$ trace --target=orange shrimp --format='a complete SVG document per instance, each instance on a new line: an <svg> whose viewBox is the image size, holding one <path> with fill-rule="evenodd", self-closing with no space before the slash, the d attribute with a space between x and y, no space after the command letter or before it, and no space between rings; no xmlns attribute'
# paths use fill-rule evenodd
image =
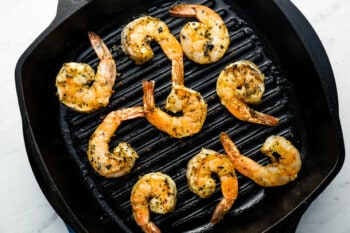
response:
<svg viewBox="0 0 350 233"><path fill-rule="evenodd" d="M177 191L175 182L167 175L159 172L147 174L141 177L133 187L132 190L130 199L132 207L133 213L134 218L136 222L142 229L146 233L161 233L160 229L152 222L150 220L150 211L161 214L165 214L174 210L176 205Z"/></svg>
<svg viewBox="0 0 350 233"><path fill-rule="evenodd" d="M259 164L248 157L241 154L236 146L225 132L220 135L221 144L222 143L229 158L238 172L251 179L256 183L262 186L269 187L284 185L296 179L297 175L301 168L302 163L300 157L299 151L286 139L280 136L271 136L267 138L261 149L262 152L272 160L272 163L265 166ZM280 156L277 160L274 155L276 151Z"/></svg>
<svg viewBox="0 0 350 233"><path fill-rule="evenodd" d="M100 60L96 73L88 64L72 62L64 64L57 75L56 80L57 93L61 102L67 106L77 111L87 113L95 111L108 105L111 96L113 92L113 88L116 78L118 75L115 62L108 48L97 34L90 32L88 34L91 44Z"/></svg>
<svg viewBox="0 0 350 233"><path fill-rule="evenodd" d="M234 203L238 195L238 180L236 176L234 167L227 156L218 153L212 150L202 148L202 151L188 161L186 176L190 190L202 198L209 198L215 190L216 186L216 182L211 176L212 173L217 173L220 179L222 193L224 197L217 206L212 216L211 221L214 224L220 221L230 209Z"/></svg>
<svg viewBox="0 0 350 233"><path fill-rule="evenodd" d="M229 112L240 120L270 126L278 125L279 119L269 115L251 109L247 104L256 104L260 103L263 94L265 90L264 81L265 76L260 71L256 65L249 61L238 61L227 66L220 74L218 78L216 90L222 104L227 108Z"/></svg>
<svg viewBox="0 0 350 233"><path fill-rule="evenodd" d="M199 132L203 126L207 113L207 104L199 93L188 88L182 85L173 85L171 92L167 99L165 108L174 113L181 111L183 116L172 116L158 108L155 104L154 94L153 94L155 82L153 81L144 81L143 84L144 98L143 96L145 117L150 123L158 129L169 134L171 137L180 138L187 137Z"/></svg>
<svg viewBox="0 0 350 233"><path fill-rule="evenodd" d="M121 34L121 42L123 51L137 64L142 64L153 58L154 54L152 49L150 46L152 40L155 40L160 46L165 54L172 62L172 82L177 84L184 85L184 76L183 53L182 47L175 37L171 33L169 29L165 23L159 19L149 16L143 16L132 21L124 28Z"/></svg>
<svg viewBox="0 0 350 233"><path fill-rule="evenodd" d="M92 135L90 138L87 155L92 166L99 174L108 178L113 177L119 177L129 173L134 165L136 160L139 156L136 152L128 143L124 142L119 143L111 153L108 144L117 129L123 121L134 119L140 117L144 117L144 112L142 107L132 107L114 111L108 114Z"/></svg>
<svg viewBox="0 0 350 233"><path fill-rule="evenodd" d="M227 27L221 17L214 11L208 7L203 5L189 4L182 4L173 6L168 10L172 16L179 17L196 17L200 22L188 22L183 28L180 33L180 42L184 52L188 58L197 63L202 64L206 64L213 63L221 59L224 55L230 44L230 39Z"/></svg>

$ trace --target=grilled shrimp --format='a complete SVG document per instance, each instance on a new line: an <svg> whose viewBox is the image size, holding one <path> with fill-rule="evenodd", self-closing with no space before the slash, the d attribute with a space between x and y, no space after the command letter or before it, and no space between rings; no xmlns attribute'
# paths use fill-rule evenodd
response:
<svg viewBox="0 0 350 233"><path fill-rule="evenodd" d="M118 75L115 62L109 50L100 37L96 34L90 31L88 34L91 44L100 60L99 66L98 64L96 75L94 70L88 64L72 62L63 64L56 78L56 84L58 96L61 102L67 106L79 112L92 112L108 105L111 96L113 92L113 88L117 75Z"/></svg>
<svg viewBox="0 0 350 233"><path fill-rule="evenodd" d="M159 172L154 173L150 173L143 176L139 179L137 183L133 186L130 199L134 218L137 224L141 227L144 232L149 233L161 233L160 229L152 222L150 220L150 211L160 214L165 214L174 210L176 205L177 191L176 185L174 181L169 176Z"/></svg>
<svg viewBox="0 0 350 233"><path fill-rule="evenodd" d="M144 81L143 85L144 97L143 95L145 117L150 123L158 129L169 134L171 136L177 138L181 138L189 136L199 132L203 126L207 113L207 104L199 93L182 85L173 85L171 92L167 98L165 109L174 113L182 112L182 116L172 116L163 111L155 105L154 92L155 81Z"/></svg>
<svg viewBox="0 0 350 233"><path fill-rule="evenodd" d="M254 181L256 183L262 186L267 187L279 186L284 185L296 179L302 164L299 152L288 140L280 136L271 136L267 138L260 150L273 161L265 166L261 165L249 158L241 154L235 144L234 144L226 133L221 133L220 139L229 158L238 172ZM277 153L280 157L276 159L273 153Z"/></svg>
<svg viewBox="0 0 350 233"><path fill-rule="evenodd" d="M216 186L216 182L211 176L212 173L216 173L221 181L221 189L224 197L217 206L212 216L211 221L214 224L220 221L233 205L238 195L238 180L235 173L234 167L227 156L218 153L212 150L202 148L202 151L188 161L186 176L190 190L202 198L207 198L211 196L215 190Z"/></svg>
<svg viewBox="0 0 350 233"><path fill-rule="evenodd" d="M180 44L170 31L166 24L162 21L160 19L148 16L143 16L132 21L124 28L121 34L121 42L123 51L137 64L141 64L146 62L153 58L154 54L150 45L153 39L159 44L165 54L172 62L172 82L179 84L184 84L184 79L183 51Z"/></svg>
<svg viewBox="0 0 350 233"><path fill-rule="evenodd" d="M122 176L130 172L138 156L138 155L128 143L124 142L118 144L111 153L108 144L117 129L123 121L134 119L140 117L144 117L143 107L132 107L114 111L108 114L92 135L89 141L88 152L87 151L88 159L92 166L99 174L108 178Z"/></svg>
<svg viewBox="0 0 350 233"><path fill-rule="evenodd" d="M183 28L180 33L180 42L184 52L188 58L197 63L202 64L206 64L213 63L222 58L228 48L230 43L230 39L227 27L221 17L213 10L203 5L189 4L182 4L171 7L169 11L172 16L179 17L196 17L200 22L188 22Z"/></svg>
<svg viewBox="0 0 350 233"><path fill-rule="evenodd" d="M230 113L240 120L260 124L271 126L278 125L279 119L269 115L251 109L247 104L258 104L261 100L263 94L265 90L264 81L265 77L264 75L255 64L249 61L238 61L227 66L220 74L217 81L216 90L222 104L227 108Z"/></svg>

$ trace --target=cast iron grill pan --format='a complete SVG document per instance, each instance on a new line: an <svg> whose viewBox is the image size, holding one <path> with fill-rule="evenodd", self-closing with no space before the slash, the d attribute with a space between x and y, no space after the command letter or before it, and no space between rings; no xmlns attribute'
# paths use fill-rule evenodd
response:
<svg viewBox="0 0 350 233"><path fill-rule="evenodd" d="M229 224L232 231L239 230L239 223L251 221L260 206L277 196L280 191L288 189L293 196L294 183L278 188L263 188L238 174L239 180L239 196L231 210L225 217L223 221L214 227L208 224L213 210L222 197L219 180L216 191L209 199L201 199L189 191L185 175L188 160L200 151L202 147L225 153L218 137L221 132L227 132L237 145L242 153L263 164L269 162L259 151L264 140L272 134L286 136L302 153L303 163L308 159L300 138L300 128L296 119L298 113L289 81L285 78L269 56L269 52L253 29L228 5L221 1L195 1L208 6L216 11L224 20L230 32L231 45L225 55L219 62L209 65L198 65L185 58L185 85L201 93L208 105L208 115L201 132L193 136L181 139L172 138L156 129L143 118L136 119L125 122L118 129L110 144L110 149L123 141L130 143L140 156L131 173L123 177L112 179L107 179L98 175L91 167L86 154L89 138L106 115L113 110L142 105L142 80L155 80L155 97L157 105L162 107L171 87L171 64L157 44L153 44L155 55L151 61L138 66L123 53L120 47L120 33L124 26L112 27L113 22L100 31L97 31L111 50L121 76L118 77L110 103L107 107L90 114L77 113L60 104L60 124L65 143L76 166L77 171L97 202L106 212L105 218L111 218L121 229L115 231L136 232L141 231L134 221L129 200L132 187L141 176L147 173L160 171L171 176L176 183L178 190L177 205L175 211L165 215L151 214L151 220L166 232L213 232ZM240 121L233 117L221 104L215 90L218 75L227 65L238 60L250 60L257 64L266 77L265 82L266 91L260 104L251 108L278 117L281 123L274 127L263 126ZM150 15L161 19L168 25L172 33L178 38L181 29L189 19L171 17L168 13L168 8L175 3L166 3L152 7L131 19L144 15ZM96 69L98 60L87 40L76 50L71 60L87 63ZM286 214L281 210L281 216Z"/></svg>

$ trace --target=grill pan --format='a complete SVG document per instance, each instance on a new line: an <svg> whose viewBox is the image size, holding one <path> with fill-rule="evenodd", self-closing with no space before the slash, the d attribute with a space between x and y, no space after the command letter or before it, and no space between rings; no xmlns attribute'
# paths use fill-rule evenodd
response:
<svg viewBox="0 0 350 233"><path fill-rule="evenodd" d="M104 0L94 1L72 0L59 0L56 18L22 55L17 64L15 75L18 99L22 116L24 137L29 160L40 187L55 210L76 232L141 232L134 221L129 200L131 188L140 175L150 172L160 171L172 176L179 190L177 206L174 212L163 216L152 214L150 219L165 232L281 232L294 231L300 217L309 205L324 189L341 169L345 155L341 128L339 120L337 94L333 74L326 54L317 36L307 21L289 0L264 1L248 0L198 0L190 2L206 5L218 12L227 24L230 33L231 43L228 51L219 62L209 65L198 65L185 58L185 85L201 93L208 104L208 115L201 132L191 137L180 139L171 138L153 127L143 118L124 122L111 142L110 148L122 141L130 143L140 156L132 172L122 178L108 179L98 176L90 166L86 154L89 137L109 112L126 107L142 105L142 80L156 80L155 96L157 104L161 106L170 90L171 64L157 44L153 45L155 56L152 61L137 67L120 49L120 33L123 27L134 18L144 15L151 15L165 21L175 36L189 19L171 17L167 11L170 5L189 2L124 0ZM303 163L302 169L294 182L278 188L262 188L239 174L239 197L223 221L214 226L207 224L216 205L222 197L219 185L213 196L207 199L200 199L188 189L185 174L187 161L204 147L223 153L223 149L219 141L219 134L224 131L229 134L243 154L248 155L261 163L268 163L267 159L260 154L259 150L266 137L275 134L285 136L300 150ZM87 39L87 31L93 31L99 34L111 50L121 76L117 78L111 102L107 107L90 114L77 113L59 103L54 84L56 75L64 62L73 61L85 62L96 68L98 61ZM253 107L257 110L280 118L280 123L274 127L262 126L240 121L231 116L220 103L215 91L216 80L221 70L230 63L242 59L254 61L266 76L265 83L266 89L262 103Z"/></svg>

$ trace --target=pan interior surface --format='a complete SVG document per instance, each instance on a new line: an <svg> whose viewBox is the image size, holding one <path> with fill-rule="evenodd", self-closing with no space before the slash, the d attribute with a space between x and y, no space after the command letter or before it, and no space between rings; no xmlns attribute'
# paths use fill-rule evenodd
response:
<svg viewBox="0 0 350 233"><path fill-rule="evenodd" d="M120 47L120 36L123 25L114 29L103 35L105 41L109 47L113 49L113 55L116 61L118 70L121 74L117 80L112 98L109 107L88 115L74 112L61 105L61 122L67 144L73 157L82 175L96 187L97 201L104 200L103 206L108 209L112 218L123 222L128 230L135 232L140 231L132 216L130 201L131 188L142 174L159 171L167 174L173 178L178 188L177 206L174 212L164 215L151 214L152 221L162 229L168 229L172 232L214 230L208 224L211 215L216 205L222 197L219 185L214 195L207 199L201 199L189 191L185 176L187 163L189 159L199 152L202 147L212 149L224 154L223 149L219 141L219 132L227 132L237 144L241 152L254 158L263 163L268 161L259 154L259 148L264 140L269 136L273 134L285 136L294 142L299 149L301 145L298 131L295 125L295 116L287 81L280 73L277 68L267 56L259 42L259 38L244 20L238 17L231 8L219 1L205 1L200 3L208 6L216 10L224 20L229 30L232 43L224 58L218 62L210 65L198 65L185 58L185 85L201 93L208 105L208 115L203 128L200 133L187 138L179 139L172 138L156 129L144 119L137 119L123 123L110 143L111 149L120 142L129 142L136 151L140 157L131 173L123 177L115 179L108 179L98 176L91 168L86 155L89 138L100 123L104 116L111 111L133 106L142 106L142 80L154 80L156 84L155 93L157 104L161 106L170 91L171 85L171 64L157 44L152 44L156 54L151 62L138 66L124 54ZM250 60L257 64L266 76L265 82L266 88L262 103L253 107L257 110L280 118L280 124L275 127L267 127L238 121L221 105L215 90L217 77L225 66L237 60ZM259 187L248 180L240 177L239 184L239 197L232 209L225 218L222 224L230 222L234 230L237 220L247 212L254 212L269 194L277 191L269 190ZM188 19L173 18L168 15L167 11L171 4L166 3L159 7L150 8L145 14L159 18L167 24L174 35L178 37L179 32ZM96 57L92 49L88 48L80 52L74 60L97 66Z"/></svg>
<svg viewBox="0 0 350 233"><path fill-rule="evenodd" d="M140 2L136 7L111 17L116 11L104 9L95 1L72 16L79 22L80 14L91 16L95 10L98 17L103 17L104 11L108 20L102 20L80 27L76 41L69 44L69 36L60 39L68 42L65 48L71 50L55 61L54 70L58 72L59 66L68 61L84 62L96 69L98 60L88 41L87 30L93 30L101 36L111 51L116 62L118 71L121 75L117 78L110 104L105 108L89 114L78 113L58 103L54 88L55 73L51 70L46 73L50 77L48 90L44 93L48 100L54 100L57 105L51 105L45 115L35 117L34 124L41 124L41 119L47 117L57 122L58 128L34 131L38 138L38 147L49 150L45 144L51 137L56 139L57 148L64 145L64 149L54 152L55 158L45 158L49 171L51 166L57 166L50 173L55 177L64 177L61 170L67 165L51 162L63 155L64 163L69 163L69 174L79 178L91 197L87 202L100 207L103 211L98 220L98 224L106 224L108 231L141 232L133 219L130 201L131 189L141 175L151 172L163 172L173 178L178 188L177 206L174 211L165 215L151 214L151 219L160 229L164 229L168 232L235 232L264 231L286 217L305 201L331 170L336 158L327 158L327 153L334 151L331 121L327 108L327 101L318 84L309 84L317 79L311 67L309 81L304 77L295 77L295 71L288 70L293 64L284 65L284 55L280 58L274 48L236 4L228 1L196 0L195 3L206 5L215 10L223 19L228 27L231 41L228 51L220 61L209 65L198 65L188 59L184 58L185 76L185 86L201 93L208 105L208 114L202 130L193 136L181 139L172 138L156 129L143 118L123 122L109 144L111 149L121 142L128 142L140 156L131 173L119 178L109 179L100 176L92 169L86 154L90 136L109 112L133 106L142 106L142 80L155 80L155 98L158 106L162 106L171 89L171 63L157 44L152 44L155 54L152 60L142 65L137 65L124 54L120 46L120 32L129 21L143 15L150 15L160 19L166 23L173 34L178 38L181 29L189 19L171 17L168 12L169 7L176 3L169 1ZM282 187L274 188L263 188L237 173L239 180L239 196L232 208L221 222L214 226L209 223L212 212L222 197L219 181L215 192L210 198L201 199L188 189L185 173L188 161L203 148L213 149L220 153L225 153L218 137L222 131L228 133L242 153L263 164L269 163L268 159L261 154L260 147L269 135L281 135L290 140L301 152L303 166L296 181ZM280 118L279 125L272 127L258 125L240 121L233 117L221 104L215 89L218 75L227 65L240 60L249 60L254 62L265 75L265 92L261 103L251 108ZM303 89L300 85L316 87L317 104L311 103ZM59 35L61 31L74 31L74 26L66 30L62 24L54 33ZM328 139L323 135L325 130L330 133L330 145L322 145ZM75 199L84 198L84 192L78 191L72 195ZM44 108L44 102L32 108L42 112ZM34 101L47 101L35 96ZM61 190L62 195L73 191ZM323 114L323 119L317 118L317 114ZM317 128L318 123L322 124L324 128ZM80 207L88 212L88 207ZM56 178L59 184L61 178Z"/></svg>

